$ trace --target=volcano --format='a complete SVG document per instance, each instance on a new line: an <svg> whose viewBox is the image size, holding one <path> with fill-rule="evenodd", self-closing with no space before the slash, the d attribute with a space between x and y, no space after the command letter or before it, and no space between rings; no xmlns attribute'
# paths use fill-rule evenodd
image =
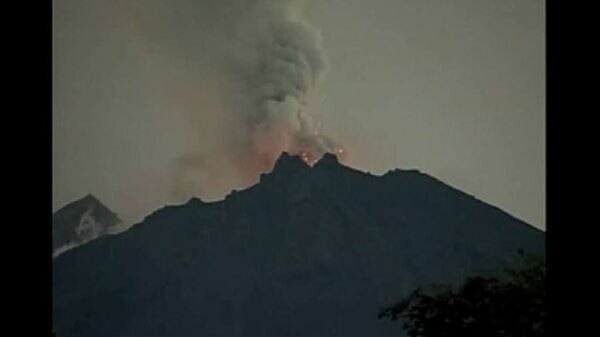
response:
<svg viewBox="0 0 600 337"><path fill-rule="evenodd" d="M221 201L208 203L194 197L183 205L165 206L121 234L101 237L66 252L53 261L53 323L58 336L106 336L363 335L402 335L401 324L377 320L378 309L399 300L417 287L432 283L459 281L473 273L488 273L515 259L519 251L544 254L545 233L502 211L417 170L394 170L380 176L371 175L340 164L335 155L327 154L312 166L306 165L302 158L282 153L270 173L261 175L259 183L241 191L234 191Z"/></svg>

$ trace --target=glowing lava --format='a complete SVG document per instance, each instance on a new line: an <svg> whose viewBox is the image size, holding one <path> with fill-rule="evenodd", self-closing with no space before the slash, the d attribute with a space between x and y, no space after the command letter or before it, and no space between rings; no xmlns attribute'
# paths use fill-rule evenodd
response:
<svg viewBox="0 0 600 337"><path fill-rule="evenodd" d="M340 162L345 162L347 158L347 151L343 148L339 147L335 147L329 151L325 151L317 153L312 153L306 149L302 149L295 152L294 154L300 157L307 165L312 166L326 153L332 153L337 157Z"/></svg>

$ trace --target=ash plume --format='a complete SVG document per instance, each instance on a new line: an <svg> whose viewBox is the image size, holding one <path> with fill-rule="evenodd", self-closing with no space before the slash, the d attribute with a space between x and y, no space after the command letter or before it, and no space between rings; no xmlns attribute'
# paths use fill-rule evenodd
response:
<svg viewBox="0 0 600 337"><path fill-rule="evenodd" d="M337 142L321 133L319 123L314 118L318 105L318 89L328 66L319 31L303 18L307 1L289 0L228 1L239 15L226 35L229 45L224 52L228 55L232 94L230 112L231 130L227 131L231 136L225 149L209 155L203 153L189 154L178 165L177 191L181 194L210 189L207 185L214 185L220 166L233 165L237 171L236 183L230 187L254 183L260 174L271 169L276 159L283 151L300 156L307 164L312 164L326 152L333 152L343 158L346 152ZM202 161L202 165L190 164L189 157L194 157L195 164ZM223 191L227 184L217 183ZM196 179L180 179L182 175ZM203 175L211 179L200 179ZM206 174L210 171L217 174Z"/></svg>
<svg viewBox="0 0 600 337"><path fill-rule="evenodd" d="M244 119L251 155L265 163L264 169L268 169L276 157L283 151L302 155L310 164L327 151L337 151L339 147L333 140L319 133L318 125L313 119L319 84L327 68L327 60L321 44L321 37L318 31L303 18L306 1L282 1L264 0L255 2L255 6L246 19L241 21L238 27L240 40L248 44L252 51L253 57L249 63L241 62L247 69L244 80L248 91L253 98L248 106L241 107L241 112Z"/></svg>

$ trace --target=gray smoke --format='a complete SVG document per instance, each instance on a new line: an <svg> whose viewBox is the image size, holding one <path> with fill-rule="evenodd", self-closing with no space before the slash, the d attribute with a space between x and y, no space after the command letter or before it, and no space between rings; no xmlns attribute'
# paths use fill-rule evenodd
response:
<svg viewBox="0 0 600 337"><path fill-rule="evenodd" d="M312 164L326 152L334 152L343 157L343 149L332 139L322 134L319 129L320 125L314 118L318 105L318 88L327 68L327 62L319 32L304 19L304 13L307 2L296 0L255 0L251 1L229 1L232 10L240 15L225 36L228 45L224 51L225 58L230 64L227 68L232 81L230 138L226 148L211 155L204 153L186 154L178 164L179 170L176 180L177 193L188 195L201 190L225 190L231 179L224 183L217 182L213 177L226 175L220 168L232 164L236 169L237 183L232 185L247 185L256 181L260 173L270 170L277 157L284 151L301 156L308 164ZM222 185L213 188L214 183Z"/></svg>
<svg viewBox="0 0 600 337"><path fill-rule="evenodd" d="M240 111L247 124L247 134L255 156L259 158L265 157L268 164L283 151L304 155L312 162L326 151L336 151L336 146L332 140L320 134L312 114L318 98L318 86L327 68L326 58L321 43L321 37L318 31L303 18L306 1L287 1L261 0L255 2L254 10L249 12L247 17L240 21L238 28L238 38L250 48L250 62L240 61L247 68L245 82L248 92L252 93L254 99L249 106L240 107Z"/></svg>
<svg viewBox="0 0 600 337"><path fill-rule="evenodd" d="M325 53L322 49L320 36L316 30L302 19L302 7L293 6L295 2L261 1L257 3L258 13L266 13L266 16L257 15L254 19L263 21L253 36L243 36L255 42L256 52L258 56L254 63L250 65L251 71L247 79L248 89L256 91L256 100L254 109L248 109L248 126L254 149L259 156L276 156L282 151L298 152L305 151L316 157L326 150L331 150L318 134L310 113L310 100L314 99L326 67Z"/></svg>

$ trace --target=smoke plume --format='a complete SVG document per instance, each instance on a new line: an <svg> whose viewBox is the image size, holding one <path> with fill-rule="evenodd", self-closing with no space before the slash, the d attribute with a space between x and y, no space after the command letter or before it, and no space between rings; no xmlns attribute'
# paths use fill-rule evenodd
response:
<svg viewBox="0 0 600 337"><path fill-rule="evenodd" d="M225 173L219 170L224 165L234 165L240 182L236 185L245 185L255 182L260 173L270 170L275 160L283 151L300 156L308 164L312 164L326 152L334 152L343 158L345 151L333 139L322 134L319 123L314 118L318 105L318 88L327 69L327 62L319 32L304 19L306 1L292 0L254 0L238 3L244 8L239 8L240 15L226 35L229 61L234 93L231 97L231 129L227 148L212 155L201 153L185 155L178 163L181 169L177 178L177 190L191 193L203 190L222 190L225 186L212 188L209 184L216 184L212 177ZM216 164L224 158L228 158L226 164Z"/></svg>

